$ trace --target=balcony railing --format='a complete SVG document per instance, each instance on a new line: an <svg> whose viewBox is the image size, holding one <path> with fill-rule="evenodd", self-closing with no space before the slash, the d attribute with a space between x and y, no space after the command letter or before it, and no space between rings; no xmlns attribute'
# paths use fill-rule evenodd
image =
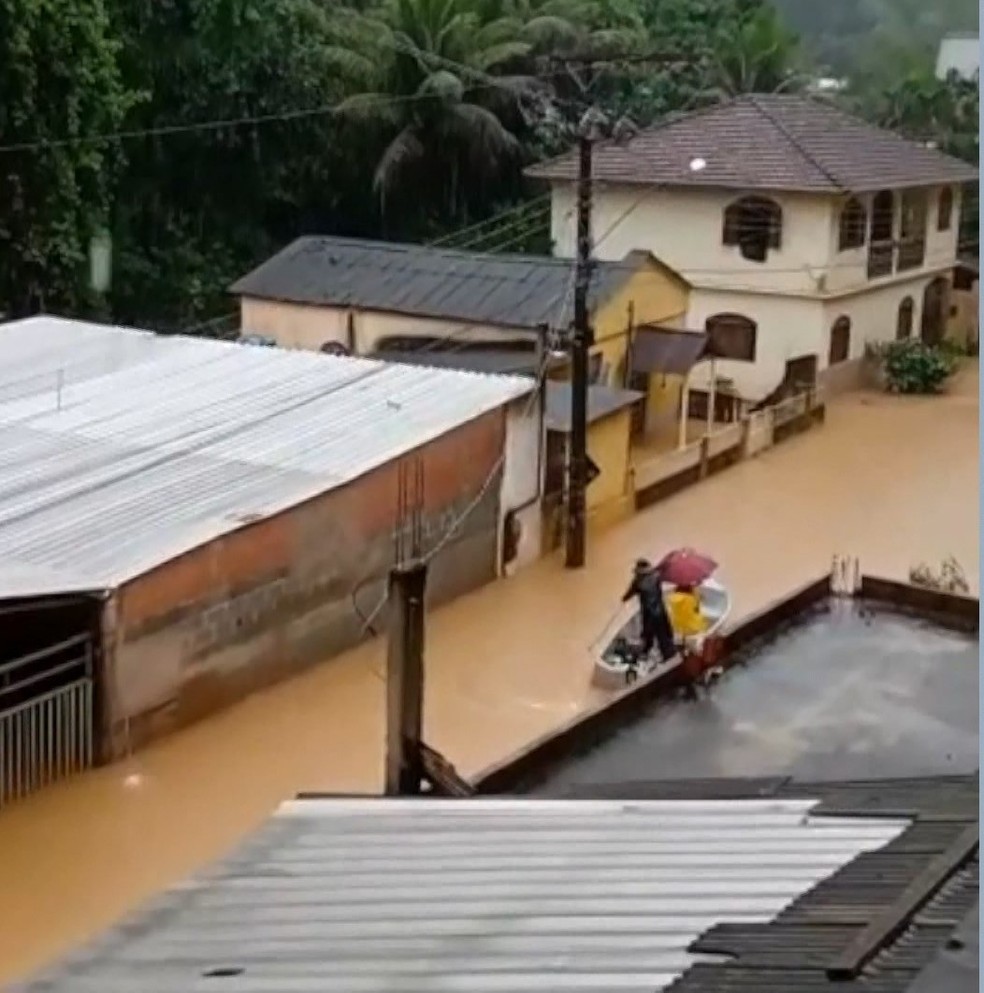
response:
<svg viewBox="0 0 984 993"><path fill-rule="evenodd" d="M921 267L925 259L926 242L924 235L905 239L900 243L897 262L897 271L904 271Z"/></svg>
<svg viewBox="0 0 984 993"><path fill-rule="evenodd" d="M894 248L892 241L871 243L869 250L867 270L868 278L872 279L891 274L893 270Z"/></svg>

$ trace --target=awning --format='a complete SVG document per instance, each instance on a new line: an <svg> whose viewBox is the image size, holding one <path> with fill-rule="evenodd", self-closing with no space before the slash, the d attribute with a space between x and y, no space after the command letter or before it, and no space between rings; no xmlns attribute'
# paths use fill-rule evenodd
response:
<svg viewBox="0 0 984 993"><path fill-rule="evenodd" d="M700 361L712 355L710 336L703 331L681 331L647 324L636 329L633 335L631 353L631 368L633 372L685 375Z"/></svg>
<svg viewBox="0 0 984 993"><path fill-rule="evenodd" d="M588 403L587 418L589 425L611 414L631 406L644 396L641 392L591 384L588 391ZM545 423L548 430L565 433L570 432L571 420L571 383L567 381L547 381L545 393Z"/></svg>

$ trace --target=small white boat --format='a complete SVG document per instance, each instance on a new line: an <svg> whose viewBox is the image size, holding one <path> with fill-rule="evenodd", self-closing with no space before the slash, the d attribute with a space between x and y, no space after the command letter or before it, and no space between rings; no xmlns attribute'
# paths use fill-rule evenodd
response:
<svg viewBox="0 0 984 993"><path fill-rule="evenodd" d="M650 674L656 666L654 662L648 661L632 666L619 650L624 646L638 644L640 637L640 623L636 603L627 603L624 610L616 619L620 624L614 636L608 640L600 655L595 660L592 682L597 686L609 689L620 689L638 678ZM700 599L702 613L709 623L704 638L720 633L730 614L731 608L731 597L726 587L713 577L694 588ZM673 586L664 583L664 595L672 592Z"/></svg>

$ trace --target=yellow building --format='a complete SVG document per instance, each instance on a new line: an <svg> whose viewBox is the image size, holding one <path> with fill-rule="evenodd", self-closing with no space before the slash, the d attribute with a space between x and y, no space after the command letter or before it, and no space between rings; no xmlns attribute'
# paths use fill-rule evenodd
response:
<svg viewBox="0 0 984 993"><path fill-rule="evenodd" d="M546 365L552 385L570 378L562 339L573 320L573 261L550 256L496 255L425 246L331 237L305 237L295 241L230 288L239 299L242 335L261 336L282 347L341 352L417 364L444 365L491 373L535 374ZM590 350L589 452L600 473L587 492L589 518L598 524L617 518L632 507L630 457L632 442L656 436L671 447L676 437L684 376L633 363L633 350L656 335L690 337L683 329L691 289L685 279L646 251L631 251L622 260L597 262L592 269L589 309L594 341ZM563 429L548 430L547 474L562 464L566 443ZM545 504L561 499L562 491L545 484Z"/></svg>
<svg viewBox="0 0 984 993"><path fill-rule="evenodd" d="M573 262L548 256L497 255L416 245L331 237L301 237L234 284L230 291L239 298L242 334L266 337L282 347L396 357L422 351L484 354L491 371L513 371L532 364L548 340L548 332L566 330L573 319ZM594 381L605 385L626 386L628 348L635 326L657 324L681 327L689 302L689 286L683 278L646 252L631 252L622 260L596 263L592 273L590 302L595 344L592 349Z"/></svg>
<svg viewBox="0 0 984 993"><path fill-rule="evenodd" d="M590 526L601 527L617 522L630 514L634 508L634 492L631 482L631 457L630 440L633 411L644 396L641 392L593 384L589 389L587 412L588 427L587 446L589 461L589 482L586 494L587 519ZM571 387L568 381L551 381L546 384L544 403L547 450L544 491L545 515L544 540L548 548L558 547L562 534L571 430Z"/></svg>

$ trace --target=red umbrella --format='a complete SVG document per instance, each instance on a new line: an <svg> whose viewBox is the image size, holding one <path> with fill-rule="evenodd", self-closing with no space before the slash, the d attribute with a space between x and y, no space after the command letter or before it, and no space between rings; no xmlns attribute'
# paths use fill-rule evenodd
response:
<svg viewBox="0 0 984 993"><path fill-rule="evenodd" d="M703 582L713 574L717 568L716 561L690 548L684 548L669 552L660 562L657 567L663 581L680 586L696 586Z"/></svg>

